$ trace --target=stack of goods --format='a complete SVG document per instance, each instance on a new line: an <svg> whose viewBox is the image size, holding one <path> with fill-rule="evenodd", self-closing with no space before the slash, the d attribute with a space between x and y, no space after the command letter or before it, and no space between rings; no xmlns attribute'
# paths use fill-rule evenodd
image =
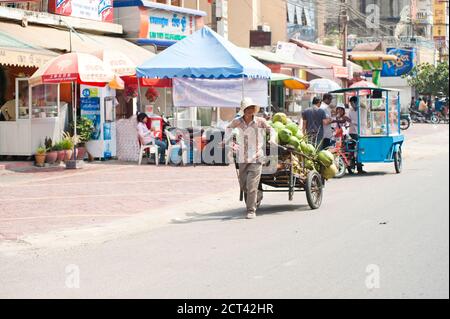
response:
<svg viewBox="0 0 450 319"><path fill-rule="evenodd" d="M320 173L325 180L332 179L337 174L338 170L334 163L334 155L330 152L326 150L319 151L314 145L308 143L308 137L304 136L298 126L283 113L278 113L273 116L273 121L269 121L269 123L275 130L277 134L277 139L278 143L293 151L289 154L280 156L279 160L280 164L278 168L282 167L282 163L288 163L293 165L294 174L304 175L306 169L308 171L314 170Z"/></svg>
<svg viewBox="0 0 450 319"><path fill-rule="evenodd" d="M116 122L117 140L117 156L118 160L123 161L133 161L137 162L139 157L139 146L137 134L137 122L136 115L128 119L122 119Z"/></svg>

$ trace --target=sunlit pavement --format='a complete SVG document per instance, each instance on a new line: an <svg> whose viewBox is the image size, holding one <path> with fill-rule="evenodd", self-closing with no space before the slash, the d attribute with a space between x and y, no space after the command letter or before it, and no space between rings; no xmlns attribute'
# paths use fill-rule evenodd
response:
<svg viewBox="0 0 450 319"><path fill-rule="evenodd" d="M416 125L406 133L404 173L396 175L392 164L367 165L368 175L348 177L328 182L322 207L314 213L308 209L304 193L295 194L294 202L289 202L284 194L269 194L265 198L256 220L244 220L242 205L239 200L233 167L205 167L187 168L117 165L95 167L91 171L61 172L51 176L35 176L28 181L10 179L1 186L0 231L5 238L0 246L0 297L50 297L251 298L351 297L364 298L448 298L449 285L448 175L449 137L447 125ZM75 289L66 285L68 264L79 270L80 287Z"/></svg>

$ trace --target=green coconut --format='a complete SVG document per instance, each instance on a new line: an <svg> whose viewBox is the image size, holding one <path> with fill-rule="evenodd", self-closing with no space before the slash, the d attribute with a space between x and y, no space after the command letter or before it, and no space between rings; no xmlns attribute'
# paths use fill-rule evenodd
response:
<svg viewBox="0 0 450 319"><path fill-rule="evenodd" d="M310 155L311 156L315 154L316 150L314 146L315 145L309 144L307 144L306 149L305 148L304 152L306 155Z"/></svg>
<svg viewBox="0 0 450 319"><path fill-rule="evenodd" d="M274 122L272 125L272 126L277 132L278 134L281 130L285 129L285 127L281 122Z"/></svg>
<svg viewBox="0 0 450 319"><path fill-rule="evenodd" d="M301 141L300 146L300 151L305 154L306 154L307 150L307 145L309 144L305 143L307 142Z"/></svg>
<svg viewBox="0 0 450 319"><path fill-rule="evenodd" d="M300 143L301 143L299 139L295 136L291 136L288 144L295 148L296 149L298 149L300 147Z"/></svg>
<svg viewBox="0 0 450 319"><path fill-rule="evenodd" d="M321 173L322 177L326 179L327 180L334 178L337 174L338 173L338 169L334 163L328 167L322 169Z"/></svg>
<svg viewBox="0 0 450 319"><path fill-rule="evenodd" d="M288 124L287 123L286 128L290 130L294 136L296 136L299 130L298 126L294 123L293 122Z"/></svg>
<svg viewBox="0 0 450 319"><path fill-rule="evenodd" d="M288 124L287 123L287 119L288 119L286 115L287 114L281 113L276 113L273 117L273 122L276 123L274 122L279 122L283 124L284 125Z"/></svg>
<svg viewBox="0 0 450 319"><path fill-rule="evenodd" d="M280 140L282 144L288 144L290 141L291 136L292 138L292 132L289 130L285 128L278 132L279 140Z"/></svg>
<svg viewBox="0 0 450 319"><path fill-rule="evenodd" d="M331 152L327 150L324 150L318 153L318 159L321 164L327 168L333 164L334 162L334 156Z"/></svg>

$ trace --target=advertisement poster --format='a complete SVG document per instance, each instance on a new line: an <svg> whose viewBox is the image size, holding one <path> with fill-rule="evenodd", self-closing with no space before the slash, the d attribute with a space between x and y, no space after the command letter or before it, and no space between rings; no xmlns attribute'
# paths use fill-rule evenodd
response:
<svg viewBox="0 0 450 319"><path fill-rule="evenodd" d="M101 122L100 101L100 97L81 97L80 105L81 111L81 116L89 119L93 121L95 128L95 130L92 135L92 140L97 140L101 139Z"/></svg>
<svg viewBox="0 0 450 319"><path fill-rule="evenodd" d="M108 22L113 22L113 0L49 0L48 11L51 13L67 16L82 18L99 21Z"/></svg>
<svg viewBox="0 0 450 319"><path fill-rule="evenodd" d="M391 61L383 63L383 68L381 76L384 77L396 77L404 75L410 72L414 66L415 62L415 49L411 48L412 49L407 49L387 48L387 54L397 55L397 61Z"/></svg>
<svg viewBox="0 0 450 319"><path fill-rule="evenodd" d="M159 40L179 41L195 32L196 28L196 21L194 16L185 14L168 12L160 10L148 9L147 12L148 18L147 23L141 25L141 33L142 37L150 39Z"/></svg>
<svg viewBox="0 0 450 319"><path fill-rule="evenodd" d="M111 145L110 145L112 138L111 132L112 129L111 124L110 122L106 122L105 124L104 122L104 131L103 129L104 134L103 138L105 142L105 146L104 153L103 155L105 159L110 159L112 156Z"/></svg>

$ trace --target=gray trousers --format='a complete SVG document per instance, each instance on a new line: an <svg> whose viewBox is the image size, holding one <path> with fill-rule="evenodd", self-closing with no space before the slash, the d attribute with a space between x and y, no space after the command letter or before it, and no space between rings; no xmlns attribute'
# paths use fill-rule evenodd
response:
<svg viewBox="0 0 450 319"><path fill-rule="evenodd" d="M244 193L244 197L246 202L247 210L248 213L256 213L257 208L262 200L263 195L262 191L258 190L261 177L262 169L262 164L252 164L241 163L239 166L239 181L241 189Z"/></svg>

